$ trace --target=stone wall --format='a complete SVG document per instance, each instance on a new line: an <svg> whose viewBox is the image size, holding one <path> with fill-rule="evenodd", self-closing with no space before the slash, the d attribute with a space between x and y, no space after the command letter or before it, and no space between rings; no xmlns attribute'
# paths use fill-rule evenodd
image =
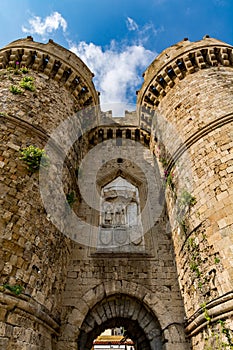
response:
<svg viewBox="0 0 233 350"><path fill-rule="evenodd" d="M99 113L99 100L92 81L93 75L78 57L51 41L47 44L36 43L29 37L12 43L0 50L0 121L2 140L0 151L1 186L0 191L1 214L0 305L0 344L3 349L90 350L92 342L106 327L124 326L141 350L188 350L190 345L185 335L185 329L194 349L224 346L228 349L231 345L232 308L232 227L233 223L232 184L233 159L232 146L232 46L207 37L198 43L191 43L186 39L161 53L144 74L145 81L138 95L137 112L126 112L125 118L112 118L111 112ZM104 187L119 176L137 188L140 203L143 234L122 248L98 250L98 238L101 214L100 195ZM50 160L51 173L32 172L19 157L22 149L30 145L44 149L49 141L56 157ZM61 208L60 198L73 193L74 199ZM61 169L62 185L58 192L53 189ZM42 193L42 186L47 191L46 204ZM74 144L65 151L70 139L74 139ZM61 123L71 120L67 125Z"/></svg>
<svg viewBox="0 0 233 350"><path fill-rule="evenodd" d="M41 347L44 342L48 343L51 333L51 329L56 325L57 330L60 317L61 292L63 288L65 279L67 262L69 254L69 242L50 222L47 217L39 193L38 173L30 173L25 164L19 158L20 154L19 150L28 144L32 144L43 148L43 142L33 129L29 130L8 120L5 116L1 119L1 133L3 140L1 147L1 263L1 285L21 286L23 293L17 296L13 293L8 292L5 288L1 287L1 303L2 311L1 320L6 322L8 326L3 335L5 349L16 347L21 350L26 344L30 344L34 338L41 338L41 342L35 339L35 344ZM34 327L24 328L30 321L30 317L35 318L39 322L41 313L45 314L44 326L40 326L40 330ZM49 320L52 325L46 324ZM36 322L31 320L32 325ZM59 246L59 250L54 248ZM21 335L17 336L18 331Z"/></svg>
<svg viewBox="0 0 233 350"><path fill-rule="evenodd" d="M159 212L157 218L148 231L143 233L144 249L139 251L129 246L119 250L98 250L96 236L93 231L100 223L100 212L92 208L82 199L75 209L76 213L92 225L91 232L86 231L86 241L90 247L73 242L72 255L68 269L68 275L64 298L63 316L64 320L63 331L57 347L61 350L72 344L72 349L76 349L78 339L78 349L88 349L92 340L106 327L125 325L140 349L188 349L189 345L183 333L184 322L183 303L177 282L177 275L169 222L164 204L157 208L160 186L151 187L156 181L160 183L161 179L155 179L156 171L151 171L157 166L148 148L141 139L142 145L137 148L134 140L127 141L123 137L121 146L117 146L116 133L113 131L113 139L106 139L96 146L98 149L85 168L81 168L81 176L90 175L85 180L86 188L93 195L96 184L100 188L121 174L125 179L138 186L141 206L143 210L149 200L149 208L142 217L143 227L149 226L149 216L150 210ZM119 310L111 311L108 302L108 297L114 305L119 303ZM81 153L87 156L95 149L92 144L88 152ZM131 326L135 321L135 316L139 323L139 328ZM95 169L99 169L96 177L92 177L91 172L95 173ZM76 241L79 241L79 229L77 228ZM112 126L113 130L120 128L121 124L116 127ZM100 310L98 305L103 305L107 305ZM127 297L127 308L123 299ZM132 127L132 138L135 133ZM141 339L139 335L139 329L141 333ZM93 198L93 203L97 202ZM134 315L138 313L138 318ZM156 323L157 330L154 329Z"/></svg>
<svg viewBox="0 0 233 350"><path fill-rule="evenodd" d="M73 116L82 103L79 95L71 93L69 83L64 87L65 80L54 79L55 74L50 74L47 64L47 70L40 69L36 72L35 62L30 61L33 52L27 50L29 46L37 48L36 57L38 58L42 48L32 41L28 39L13 43L5 50L0 51L1 68L0 73L0 111L1 143L0 150L1 186L0 192L1 210L0 220L1 236L1 253L0 266L1 276L0 299L1 307L0 318L1 324L1 349L54 349L59 331L61 320L62 292L65 286L67 271L67 266L70 253L70 240L59 231L52 223L44 208L44 204L40 195L39 178L39 171L32 172L20 158L22 149L31 145L44 149L51 133L64 119ZM74 171L67 160L64 166L64 192L68 194L70 186L73 189L76 185ZM62 55L68 52L52 43L45 46L47 53L52 61L56 51ZM83 68L80 77L84 73L85 79L90 79L89 83L90 87L92 76L88 69ZM23 81L32 83L29 87L22 86ZM75 67L73 73L80 74ZM92 99L98 99L96 92Z"/></svg>
<svg viewBox="0 0 233 350"><path fill-rule="evenodd" d="M155 107L156 117L152 118L153 139L152 148L164 167L168 179L167 194L168 211L173 229L172 234L175 250L180 285L188 321L187 332L192 335L193 349L205 348L204 336L197 333L206 331L207 321L204 316L203 305L207 305L207 312L211 317L212 322L227 320L228 327L232 327L232 306L230 301L232 290L232 256L233 240L232 231L233 219L232 215L233 161L233 150L232 145L233 126L232 81L233 77L232 60L232 47L215 39L206 38L194 44L186 40L164 51L152 64L145 74L145 82L139 95L139 103L144 104L150 115ZM156 86L160 86L159 94ZM231 345L225 339L227 346Z"/></svg>

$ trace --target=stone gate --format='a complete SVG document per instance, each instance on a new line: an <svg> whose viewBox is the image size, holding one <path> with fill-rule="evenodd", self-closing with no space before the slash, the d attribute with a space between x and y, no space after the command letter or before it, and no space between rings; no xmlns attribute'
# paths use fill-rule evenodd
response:
<svg viewBox="0 0 233 350"><path fill-rule="evenodd" d="M47 44L35 43L31 37L12 42L0 51L1 183L0 193L1 207L0 227L1 231L0 349L33 350L90 350L94 339L107 328L124 326L127 336L134 340L137 350L232 349L233 277L233 81L233 46L207 36L194 44L186 39L165 50L153 61L144 74L144 82L137 94L137 109L115 117L99 107L99 95L92 82L93 74L77 56L50 40ZM38 170L34 152L46 151L45 164ZM31 151L22 160L22 150L28 150L31 145Z"/></svg>

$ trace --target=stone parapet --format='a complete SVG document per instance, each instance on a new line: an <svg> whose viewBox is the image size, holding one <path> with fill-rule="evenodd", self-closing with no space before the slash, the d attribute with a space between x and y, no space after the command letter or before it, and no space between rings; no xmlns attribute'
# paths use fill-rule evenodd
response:
<svg viewBox="0 0 233 350"><path fill-rule="evenodd" d="M176 83L184 78L188 74L196 73L198 70L216 66L233 66L233 57L232 46L215 39L207 36L203 40L193 43L186 39L166 49L159 55L155 59L143 75L145 81L138 93L138 101L139 105L144 106L149 109L153 109L153 106L158 106L163 97L167 94L169 90L175 87Z"/></svg>
<svg viewBox="0 0 233 350"><path fill-rule="evenodd" d="M25 39L19 39L4 47L0 52L0 70L9 67L28 67L35 71L42 73L58 82L58 83L66 88L74 97L78 101L80 108L97 105L99 104L98 94L96 91L92 82L93 74L84 63L84 62L73 53L67 50L63 47L50 40L47 44L38 43L33 41L32 37L28 37Z"/></svg>

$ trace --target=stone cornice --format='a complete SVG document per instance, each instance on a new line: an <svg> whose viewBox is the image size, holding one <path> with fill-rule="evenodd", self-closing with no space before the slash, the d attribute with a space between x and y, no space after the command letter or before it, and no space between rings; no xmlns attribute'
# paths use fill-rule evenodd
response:
<svg viewBox="0 0 233 350"><path fill-rule="evenodd" d="M51 40L46 44L34 42L32 38L28 36L28 38L15 41L6 46L0 50L0 70L9 66L15 67L17 61L20 67L25 66L44 74L55 80L65 86L78 101L80 106L83 107L99 105L99 94L95 89L92 79L94 75L80 58L70 51L55 43Z"/></svg>
<svg viewBox="0 0 233 350"><path fill-rule="evenodd" d="M57 321L56 321L49 315L49 311L45 309L45 307L40 304L30 297L24 294L16 296L11 293L6 291L7 292L0 292L0 302L6 305L6 308L10 311L12 310L17 313L17 309L26 312L28 315L28 317L35 321L40 323L51 332L58 335L59 333L60 326Z"/></svg>
<svg viewBox="0 0 233 350"><path fill-rule="evenodd" d="M144 74L144 82L138 93L137 103L142 106L150 110L158 106L161 100L178 81L183 79L188 74L194 73L202 69L220 66L229 66L233 67L233 47L218 40L214 39L206 39L191 44L188 40L184 46L185 41L174 45L173 49L170 48L162 52L152 63Z"/></svg>
<svg viewBox="0 0 233 350"><path fill-rule="evenodd" d="M233 122L233 113L229 113L231 114L224 115L204 126L204 127L197 131L186 140L185 140L179 148L172 154L171 158L168 163L168 170L169 172L174 165L177 160L181 157L183 153L204 136L205 136L212 131L223 126L224 125Z"/></svg>
<svg viewBox="0 0 233 350"><path fill-rule="evenodd" d="M187 334L191 337L200 332L201 329L205 327L210 323L212 323L221 319L222 320L227 317L233 315L233 291L228 293L217 298L206 304L205 309L212 321L208 321L205 316L203 308L201 308L187 320L187 325L185 330Z"/></svg>

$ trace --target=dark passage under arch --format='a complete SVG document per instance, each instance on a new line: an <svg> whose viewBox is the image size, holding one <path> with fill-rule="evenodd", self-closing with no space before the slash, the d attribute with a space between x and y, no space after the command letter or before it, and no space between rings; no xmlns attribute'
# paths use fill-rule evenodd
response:
<svg viewBox="0 0 233 350"><path fill-rule="evenodd" d="M106 298L92 308L88 313L81 327L81 331L78 340L78 349L87 350L91 350L94 341L105 329L123 326L126 331L126 335L134 341L137 350L163 350L163 344L160 325L156 317L148 307L140 301L135 298L125 295L118 294Z"/></svg>

